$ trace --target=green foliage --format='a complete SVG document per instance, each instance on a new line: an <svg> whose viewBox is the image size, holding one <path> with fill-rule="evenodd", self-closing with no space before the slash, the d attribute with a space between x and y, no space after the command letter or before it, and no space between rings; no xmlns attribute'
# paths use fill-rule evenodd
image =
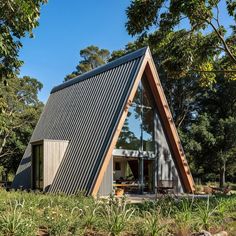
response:
<svg viewBox="0 0 236 236"><path fill-rule="evenodd" d="M236 1L234 0L226 0L227 9L230 16L233 16L235 21L236 21Z"/></svg>
<svg viewBox="0 0 236 236"><path fill-rule="evenodd" d="M213 73L204 73L204 71L205 71L209 72L213 70L213 64L209 62L206 62L199 66L199 70L202 71L201 76L199 80L199 82L201 86L210 87L215 83L216 83L215 77L217 76Z"/></svg>
<svg viewBox="0 0 236 236"><path fill-rule="evenodd" d="M235 145L236 135L235 126L236 108L235 103L236 89L236 85L235 81L226 80L218 75L216 78L216 84L210 89L203 89L202 96L198 101L199 108L198 112L201 112L201 116L197 113L191 125L189 125L184 134L181 131L181 135L187 155L192 165L193 174L197 177L201 177L205 181L214 181L224 176L220 176L225 164L227 178L232 181L235 176L236 165L235 164ZM209 171L209 166L211 167Z"/></svg>
<svg viewBox="0 0 236 236"><path fill-rule="evenodd" d="M19 51L22 46L20 39L28 33L30 37L33 37L33 29L38 26L38 19L40 15L40 11L41 5L47 2L47 0L5 0L0 2L0 14L1 18L0 31L0 78L8 78L15 74L14 73L18 71L23 62L18 59L18 55Z"/></svg>
<svg viewBox="0 0 236 236"><path fill-rule="evenodd" d="M194 211L193 200L191 201L185 200L187 199L182 199L180 202L179 206L176 207L175 212L175 217L174 215L176 226L176 232L180 235L189 235L192 230L193 232L195 223Z"/></svg>
<svg viewBox="0 0 236 236"><path fill-rule="evenodd" d="M144 212L143 216L144 222L143 228L144 232L144 235L156 236L163 235L163 236L167 234L167 219L162 219L162 216L159 209L155 210L151 210L150 212Z"/></svg>
<svg viewBox="0 0 236 236"><path fill-rule="evenodd" d="M48 221L47 227L47 231L48 231L50 235L57 236L65 235L68 232L69 228L68 229L69 223L69 219L67 215L65 213L64 215L64 210L59 206L53 208L49 207L45 208L43 213L43 217Z"/></svg>
<svg viewBox="0 0 236 236"><path fill-rule="evenodd" d="M220 23L219 15L221 11L219 7L219 1L140 1L132 1L127 10L128 21L126 25L128 32L132 35L138 34L139 38L133 43L126 45L125 50L120 50L111 54L111 58L116 58L143 46L149 45L163 86L174 121L180 134L184 149L194 177L201 178L203 182L220 180L221 186L224 181L224 176L231 181L235 180L235 150L233 120L236 116L235 97L236 92L235 81L235 64L236 46L235 27L231 25L232 33L226 30ZM235 10L233 1L227 1L227 6L231 5L232 9L228 8L229 18ZM146 14L144 8L148 9L151 8L150 15ZM144 12L141 18L139 12ZM233 127L231 129L223 126Z"/></svg>
<svg viewBox="0 0 236 236"><path fill-rule="evenodd" d="M35 235L36 226L32 219L24 216L23 215L24 202L17 202L17 200L14 204L10 201L10 207L9 211L4 213L0 218L0 230L4 235L9 236L13 235L18 236L31 235Z"/></svg>
<svg viewBox="0 0 236 236"><path fill-rule="evenodd" d="M89 205L88 207L87 205L80 209L81 211L81 218L83 218L83 227L87 229L92 229L96 227L97 215L97 213L99 206L97 203L95 203L93 208L92 209Z"/></svg>
<svg viewBox="0 0 236 236"><path fill-rule="evenodd" d="M126 198L121 199L117 199L112 196L107 199L96 199L79 195L68 196L61 194L56 195L50 194L19 192L7 192L0 189L0 235L16 235L20 236L41 234L58 235L137 235L141 236L152 235L178 235L178 233L183 233L180 235L189 235L194 232L197 232L204 228L208 229L212 232L217 232L223 229L229 232L235 232L234 224L236 213L236 195L220 197L214 197L198 199L190 199L183 196L180 198L163 197L157 201L148 201L137 204L129 204ZM91 220L90 214L93 215Z"/></svg>
<svg viewBox="0 0 236 236"><path fill-rule="evenodd" d="M152 25L157 23L157 12L158 10L162 5L165 1L163 0L157 0L143 1L137 0L139 1L132 1L130 5L126 11L128 19L129 19L128 23L126 23L126 27L128 32L133 36L138 33L141 33L144 29L148 30Z"/></svg>
<svg viewBox="0 0 236 236"><path fill-rule="evenodd" d="M232 62L236 63L235 51L230 48L232 44L231 44L224 38L226 31L225 27L220 23L219 16L220 9L219 8L219 0L205 1L201 1L193 0L189 1L181 0L175 0L167 1L161 0L157 1L151 0L149 1L133 0L127 9L126 14L127 12L128 21L126 24L126 28L129 34L134 35L138 34L147 35L153 28L164 34L168 34L178 28L185 27L189 35L206 30L213 30L209 34L205 33L207 44L211 44L211 47L217 48L228 55ZM235 1L226 1L226 4L229 16L235 17ZM214 37L215 41L214 44L211 43ZM190 37L188 41L192 41ZM208 35L213 35L213 38ZM207 49L206 47L201 49Z"/></svg>
<svg viewBox="0 0 236 236"><path fill-rule="evenodd" d="M128 208L124 197L120 202L118 198L109 197L108 202L104 202L101 204L99 213L101 216L104 223L105 228L109 234L113 236L120 235L124 230L127 225L132 218L134 213L134 209L130 208Z"/></svg>
<svg viewBox="0 0 236 236"><path fill-rule="evenodd" d="M38 99L38 91L42 88L42 84L35 79L26 76L22 78L14 78L8 80L7 84L0 83L0 162L3 166L9 170L15 171L19 162L19 159L23 153L41 112L43 105Z"/></svg>
<svg viewBox="0 0 236 236"><path fill-rule="evenodd" d="M97 47L93 45L92 45L80 50L80 56L83 58L76 67L76 71L73 72L65 77L65 81L69 80L75 77L91 70L106 63L110 55L110 52L106 49L100 49Z"/></svg>
<svg viewBox="0 0 236 236"><path fill-rule="evenodd" d="M28 36L33 37L33 29L39 25L39 19L41 6L48 1L46 0L5 0L0 2L0 14L1 18L0 31L0 163L6 170L15 172L18 164L34 128L42 109L43 104L39 102L37 96L38 91L42 88L42 84L35 79L26 76L20 79L15 76L19 73L19 69L23 62L18 57L19 51L22 46L21 38Z"/></svg>
<svg viewBox="0 0 236 236"><path fill-rule="evenodd" d="M200 229L209 230L211 225L213 224L213 217L217 210L217 206L212 208L210 208L209 196L206 203L206 205L198 205L197 210L198 220L198 224L200 228Z"/></svg>

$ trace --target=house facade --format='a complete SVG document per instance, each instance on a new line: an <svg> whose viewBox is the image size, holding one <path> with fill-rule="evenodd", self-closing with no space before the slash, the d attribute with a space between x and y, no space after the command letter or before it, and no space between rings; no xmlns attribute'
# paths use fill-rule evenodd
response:
<svg viewBox="0 0 236 236"><path fill-rule="evenodd" d="M63 192L67 194L74 194L80 191L94 195L107 195L114 192L115 188L122 188L128 193L154 193L161 188L171 188L176 192L186 192L190 193L194 191L194 183L164 94L149 48L143 48L136 51L60 85L52 89L51 94L35 129L20 164L13 182L13 188L36 189L52 192Z"/></svg>

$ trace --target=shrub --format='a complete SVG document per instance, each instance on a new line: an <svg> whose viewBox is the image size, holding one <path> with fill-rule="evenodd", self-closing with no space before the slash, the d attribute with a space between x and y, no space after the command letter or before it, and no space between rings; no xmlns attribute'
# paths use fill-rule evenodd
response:
<svg viewBox="0 0 236 236"><path fill-rule="evenodd" d="M102 219L105 228L109 233L110 235L114 236L118 235L123 231L133 215L134 215L135 210L132 208L128 208L125 198L123 198L120 200L111 196L108 200L108 202L104 202L106 201L100 203L99 213Z"/></svg>
<svg viewBox="0 0 236 236"><path fill-rule="evenodd" d="M67 216L60 207L55 208L51 208L49 207L44 209L44 213L43 215L47 223L46 222L47 229L49 234L53 236L59 236L63 235L67 233L69 229L69 220Z"/></svg>
<svg viewBox="0 0 236 236"><path fill-rule="evenodd" d="M24 206L24 202L21 203L16 201L15 204L9 203L10 207L0 218L0 231L1 231L3 235L10 236L14 235L15 236L22 236L29 235L27 236L35 235L36 231L36 226L34 222L29 218L25 218L22 213L22 210Z"/></svg>
<svg viewBox="0 0 236 236"><path fill-rule="evenodd" d="M181 236L185 236L190 235L192 229L193 229L196 222L195 221L195 217L193 206L194 199L191 201L184 199L183 198L180 202L178 207L176 207L174 216L173 216L175 223L175 230L174 230L177 234Z"/></svg>
<svg viewBox="0 0 236 236"><path fill-rule="evenodd" d="M206 202L204 203L206 204L198 204L197 207L197 213L196 211L198 221L198 225L200 229L209 230L210 226L213 225L214 225L214 215L217 211L217 207L219 206L210 207L210 198L208 197Z"/></svg>
<svg viewBox="0 0 236 236"><path fill-rule="evenodd" d="M165 224L160 213L160 209L155 210L157 211L146 212L143 214L144 224L143 226L145 234L143 235L157 236L162 235L166 235L167 231L167 224L168 220L166 218L165 220Z"/></svg>

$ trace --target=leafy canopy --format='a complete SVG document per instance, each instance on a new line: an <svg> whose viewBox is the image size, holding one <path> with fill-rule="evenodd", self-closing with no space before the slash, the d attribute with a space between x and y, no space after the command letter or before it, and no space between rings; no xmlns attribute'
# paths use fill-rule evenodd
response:
<svg viewBox="0 0 236 236"><path fill-rule="evenodd" d="M201 177L203 181L221 179L222 184L225 175L232 180L236 178L235 173L235 143L236 139L234 129L236 113L235 85L236 73L236 26L226 21L222 25L221 18L224 6L228 15L223 15L231 22L236 22L236 0L221 1L217 0L204 1L188 0L133 0L126 11L128 20L126 24L126 28L129 34L138 36L137 40L133 43L126 45L125 50L116 51L111 54L111 58L116 58L143 46L149 45L175 122L178 129L193 173L195 177Z"/></svg>
<svg viewBox="0 0 236 236"><path fill-rule="evenodd" d="M0 164L4 165L8 169L16 168L17 163L21 157L32 133L34 127L37 121L42 110L43 104L39 101L38 96L38 92L42 89L42 84L35 79L26 76L21 78L14 77L9 80L7 86L0 82Z"/></svg>
<svg viewBox="0 0 236 236"><path fill-rule="evenodd" d="M18 59L18 54L22 44L20 41L21 38L26 36L28 32L30 37L33 37L33 33L32 30L39 25L38 20L40 15L40 11L41 5L47 2L47 0L2 0L0 3L0 79L7 78L13 74L19 71L19 67L24 63Z"/></svg>
<svg viewBox="0 0 236 236"><path fill-rule="evenodd" d="M167 34L171 31L175 31L177 27L188 29L188 33L198 32L201 30L207 32L211 30L215 35L219 41L213 46L226 53L232 62L236 63L236 53L234 45L229 42L225 37L227 30L220 22L219 16L220 10L219 8L220 0L188 0L190 1L182 0L133 0L127 9L126 14L127 12L128 21L126 24L126 29L130 35L147 35L151 30L155 29ZM236 20L236 0L227 0L225 4L228 12L228 16Z"/></svg>
<svg viewBox="0 0 236 236"><path fill-rule="evenodd" d="M110 55L110 52L106 49L99 49L99 47L92 45L80 50L80 55L82 58L82 59L76 67L76 71L73 72L65 77L65 81L69 80L75 77L91 70L106 63Z"/></svg>

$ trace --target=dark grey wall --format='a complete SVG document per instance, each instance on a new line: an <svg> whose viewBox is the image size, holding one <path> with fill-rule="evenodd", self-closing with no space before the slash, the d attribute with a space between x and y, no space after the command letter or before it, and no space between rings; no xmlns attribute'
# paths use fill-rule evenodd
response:
<svg viewBox="0 0 236 236"><path fill-rule="evenodd" d="M19 188L23 187L25 189L30 189L31 187L31 146L32 145L28 144L23 157L18 168L16 175L12 184L12 187L15 188Z"/></svg>
<svg viewBox="0 0 236 236"><path fill-rule="evenodd" d="M172 155L171 152L166 136L163 129L161 121L158 114L156 114L155 123L156 128L155 129L155 141L157 145L158 161L157 165L158 167L158 180L173 180L178 185L174 188L176 192L183 192L182 184Z"/></svg>
<svg viewBox="0 0 236 236"><path fill-rule="evenodd" d="M73 80L54 88L52 92L32 136L30 142L46 139L61 140L68 140L69 144L50 188L49 192L63 192L69 194L73 194L79 191L83 191L90 194L105 156L106 151L109 146L120 117L124 109L135 79L138 72L145 53L147 49L141 49L93 71L85 74ZM13 183L13 187L23 186L29 189L31 176L30 169L30 148L29 146L22 160Z"/></svg>

